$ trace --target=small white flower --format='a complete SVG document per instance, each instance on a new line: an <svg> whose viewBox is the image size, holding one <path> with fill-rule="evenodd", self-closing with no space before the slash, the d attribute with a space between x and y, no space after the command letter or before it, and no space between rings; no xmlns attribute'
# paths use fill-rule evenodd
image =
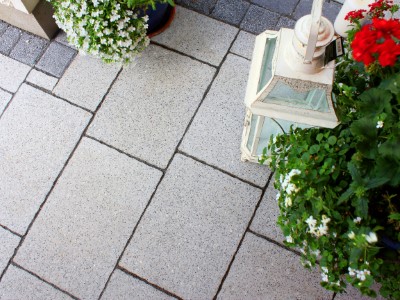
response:
<svg viewBox="0 0 400 300"><path fill-rule="evenodd" d="M374 243L376 243L378 241L377 236L374 232L370 232L369 234L365 236L367 242L371 244Z"/></svg>
<svg viewBox="0 0 400 300"><path fill-rule="evenodd" d="M352 230L348 235L348 236L350 239L354 239L355 238L355 234Z"/></svg>
<svg viewBox="0 0 400 300"><path fill-rule="evenodd" d="M361 219L362 221L361 217L358 217L354 219L353 222L357 224L361 223Z"/></svg>
<svg viewBox="0 0 400 300"><path fill-rule="evenodd" d="M321 268L324 273L328 273L328 268L326 267L321 267Z"/></svg>
<svg viewBox="0 0 400 300"><path fill-rule="evenodd" d="M292 199L290 197L286 197L285 200L285 207L289 207L292 206Z"/></svg>
<svg viewBox="0 0 400 300"><path fill-rule="evenodd" d="M349 275L353 277L354 276L356 275L355 270L350 267L348 267Z"/></svg>
<svg viewBox="0 0 400 300"><path fill-rule="evenodd" d="M323 273L321 273L322 281L324 282L328 282L329 281L328 276L327 274Z"/></svg>
<svg viewBox="0 0 400 300"><path fill-rule="evenodd" d="M378 121L376 127L377 128L383 128L384 124L384 122L382 121Z"/></svg>
<svg viewBox="0 0 400 300"><path fill-rule="evenodd" d="M290 236L286 236L286 241L289 243L293 243L294 242L293 238L289 235Z"/></svg>
<svg viewBox="0 0 400 300"><path fill-rule="evenodd" d="M310 226L308 227L315 227L317 222L313 217L314 216L310 216L305 222Z"/></svg>
<svg viewBox="0 0 400 300"><path fill-rule="evenodd" d="M320 234L318 235L326 235L328 232L328 227L324 225L322 225L322 224L318 226L318 231L316 231Z"/></svg>
<svg viewBox="0 0 400 300"><path fill-rule="evenodd" d="M356 109L354 108L350 108L350 112L353 113L357 112L356 111Z"/></svg>
<svg viewBox="0 0 400 300"><path fill-rule="evenodd" d="M322 220L321 221L323 224L325 226L332 220L325 215L322 215Z"/></svg>

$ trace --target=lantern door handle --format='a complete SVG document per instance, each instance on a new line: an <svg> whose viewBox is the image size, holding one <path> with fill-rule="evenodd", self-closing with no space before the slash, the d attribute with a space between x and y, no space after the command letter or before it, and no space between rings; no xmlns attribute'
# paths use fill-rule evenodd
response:
<svg viewBox="0 0 400 300"><path fill-rule="evenodd" d="M313 57L318 39L319 29L321 21L323 2L325 1L321 0L314 0L313 2L311 14L311 21L310 32L304 59L304 63L309 64L312 62Z"/></svg>

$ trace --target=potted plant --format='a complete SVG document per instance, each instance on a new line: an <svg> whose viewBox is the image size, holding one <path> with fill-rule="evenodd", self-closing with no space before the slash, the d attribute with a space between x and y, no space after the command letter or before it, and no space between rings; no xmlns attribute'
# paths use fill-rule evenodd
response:
<svg viewBox="0 0 400 300"><path fill-rule="evenodd" d="M81 51L99 57L106 62L116 62L129 63L149 45L148 28L149 17L146 13L147 9L155 9L157 4L167 4L174 5L173 0L61 0L48 0L53 6L55 11L54 17L58 26L66 32L68 40L71 44ZM163 21L168 5L161 6L162 12L162 16L158 21ZM158 25L153 25L154 29L158 29Z"/></svg>
<svg viewBox="0 0 400 300"><path fill-rule="evenodd" d="M301 250L303 264L309 268L319 265L321 272L321 286L336 292L343 292L349 283L366 295L376 296L376 292L371 288L375 282L379 283L381 295L390 299L400 299L400 20L383 16L398 11L398 7L387 0L380 0L370 5L369 10L351 12L347 17L355 26L349 32L347 53L337 64L334 92L336 96L336 108L341 124L333 129L316 128L304 129L291 129L290 134L274 136L260 159L261 163L267 162L275 171L275 188L279 191L277 198L280 211L278 223L286 237L285 245ZM360 26L363 18L369 19L366 25Z"/></svg>

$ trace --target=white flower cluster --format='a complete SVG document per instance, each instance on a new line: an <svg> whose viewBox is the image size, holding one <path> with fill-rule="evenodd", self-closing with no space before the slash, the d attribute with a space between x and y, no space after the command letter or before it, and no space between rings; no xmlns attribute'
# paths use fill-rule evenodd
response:
<svg viewBox="0 0 400 300"><path fill-rule="evenodd" d="M356 276L360 281L365 281L366 277L366 275L370 275L371 274L369 270L365 269L364 270L360 270L352 269L350 266L348 269L349 273L348 274L352 277Z"/></svg>
<svg viewBox="0 0 400 300"><path fill-rule="evenodd" d="M292 199L290 196L295 193L299 190L297 186L293 183L291 183L291 180L293 176L302 174L301 173L301 171L297 169L292 169L284 178L282 174L280 177L280 183L283 191L284 189L285 191L288 196L285 197L285 207L290 207L292 204ZM278 194L276 198L280 198L280 194Z"/></svg>
<svg viewBox="0 0 400 300"><path fill-rule="evenodd" d="M58 26L66 32L69 42L78 49L83 52L97 56L106 62L117 62L128 63L148 46L149 42L146 31L148 16L139 17L134 11L122 6L115 0L49 0L53 5L55 9L54 17Z"/></svg>
<svg viewBox="0 0 400 300"><path fill-rule="evenodd" d="M328 268L324 267L321 267L322 271L321 275L323 283L324 282L329 282L328 275Z"/></svg>
<svg viewBox="0 0 400 300"><path fill-rule="evenodd" d="M317 226L317 220L312 216L311 216L305 221L308 225L309 227L308 232L313 235L317 237L319 237L323 235L327 235L329 229L327 225L327 224L332 220L325 215L322 215L322 219L320 224L321 225Z"/></svg>

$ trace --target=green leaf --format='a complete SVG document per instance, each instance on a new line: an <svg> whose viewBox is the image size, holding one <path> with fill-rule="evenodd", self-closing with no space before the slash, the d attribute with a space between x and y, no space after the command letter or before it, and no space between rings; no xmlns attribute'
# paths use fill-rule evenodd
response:
<svg viewBox="0 0 400 300"><path fill-rule="evenodd" d="M309 150L309 153L313 155L314 154L318 153L319 149L320 151L320 146L318 145L312 145Z"/></svg>
<svg viewBox="0 0 400 300"><path fill-rule="evenodd" d="M337 204L339 205L345 202L347 202L347 201L350 197L354 195L354 191L351 186L350 188L347 189L345 193L342 194L338 200Z"/></svg>
<svg viewBox="0 0 400 300"><path fill-rule="evenodd" d="M399 161L400 161L400 138L398 137L392 139L387 141L380 146L378 152L383 155L391 157Z"/></svg>
<svg viewBox="0 0 400 300"><path fill-rule="evenodd" d="M361 198L356 198L355 201L356 205L355 206L356 215L357 215L364 219L365 218L367 218L368 214L368 199L364 197L359 197Z"/></svg>
<svg viewBox="0 0 400 300"><path fill-rule="evenodd" d="M388 91L377 88L373 88L366 91L359 96L360 102L360 111L367 116L376 116L383 112L386 105L389 104L392 98L392 94Z"/></svg>
<svg viewBox="0 0 400 300"><path fill-rule="evenodd" d="M319 133L316 138L317 141L320 142L321 142L321 141L323 138L323 134L321 133Z"/></svg>
<svg viewBox="0 0 400 300"><path fill-rule="evenodd" d="M335 145L337 141L337 140L336 136L330 136L328 139L328 143L331 145Z"/></svg>
<svg viewBox="0 0 400 300"><path fill-rule="evenodd" d="M389 219L396 220L400 220L400 213L394 213L389 215Z"/></svg>
<svg viewBox="0 0 400 300"><path fill-rule="evenodd" d="M395 75L385 80L383 80L379 86L379 88L390 91L391 92L394 94L400 94L400 74L395 74Z"/></svg>
<svg viewBox="0 0 400 300"><path fill-rule="evenodd" d="M366 139L376 139L377 132L376 128L376 124L374 120L370 119L371 118L364 117L364 118L354 121L350 127L351 132L354 136L358 136L363 138Z"/></svg>

